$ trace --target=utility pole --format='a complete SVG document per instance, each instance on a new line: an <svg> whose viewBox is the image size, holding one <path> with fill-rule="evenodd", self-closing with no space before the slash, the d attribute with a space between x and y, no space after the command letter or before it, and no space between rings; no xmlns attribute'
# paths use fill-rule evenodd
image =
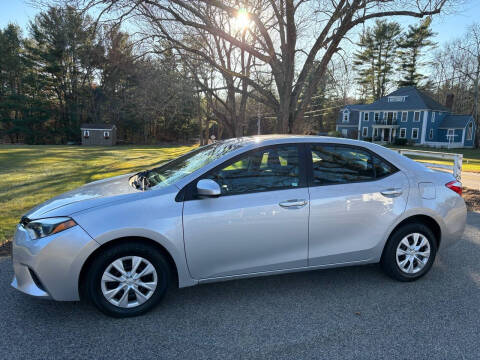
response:
<svg viewBox="0 0 480 360"><path fill-rule="evenodd" d="M260 108L258 108L257 111L257 135L261 135L261 123Z"/></svg>

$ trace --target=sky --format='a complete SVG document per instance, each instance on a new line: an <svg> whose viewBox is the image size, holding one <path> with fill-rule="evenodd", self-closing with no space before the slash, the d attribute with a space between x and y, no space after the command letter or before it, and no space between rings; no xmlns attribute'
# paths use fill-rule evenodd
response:
<svg viewBox="0 0 480 360"><path fill-rule="evenodd" d="M437 34L435 41L440 45L444 43L460 37L465 33L467 27L480 18L480 0L464 0L464 4L456 13L452 14L439 15L434 17L432 27ZM15 23L24 29L26 35L28 26L29 20L33 18L38 11L37 9L23 0L0 0L0 28L4 28L8 23ZM408 19L403 17L397 19L403 26L418 21L417 19Z"/></svg>

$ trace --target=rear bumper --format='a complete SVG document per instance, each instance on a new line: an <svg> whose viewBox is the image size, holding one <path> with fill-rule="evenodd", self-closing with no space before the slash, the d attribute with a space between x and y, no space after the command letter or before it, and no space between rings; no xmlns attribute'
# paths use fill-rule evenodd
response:
<svg viewBox="0 0 480 360"><path fill-rule="evenodd" d="M79 300L78 283L81 269L88 256L100 246L80 226L76 226L60 233L37 240L31 240L22 226L18 226L13 240L12 255L14 274L14 278L11 284L15 289L32 296L43 298L50 298L55 300L70 301Z"/></svg>
<svg viewBox="0 0 480 360"><path fill-rule="evenodd" d="M458 197L456 203L443 219L444 221L444 225L442 231L442 237L440 245L442 248L451 246L459 242L463 235L465 229L467 217L467 209L463 198Z"/></svg>

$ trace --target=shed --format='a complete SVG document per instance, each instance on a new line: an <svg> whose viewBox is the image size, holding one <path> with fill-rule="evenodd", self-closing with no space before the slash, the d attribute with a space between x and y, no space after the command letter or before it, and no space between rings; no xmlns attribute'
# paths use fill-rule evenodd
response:
<svg viewBox="0 0 480 360"><path fill-rule="evenodd" d="M91 146L112 146L116 144L116 132L117 130L115 125L106 124L98 123L91 123L89 124L82 124L81 129L82 141L82 145Z"/></svg>

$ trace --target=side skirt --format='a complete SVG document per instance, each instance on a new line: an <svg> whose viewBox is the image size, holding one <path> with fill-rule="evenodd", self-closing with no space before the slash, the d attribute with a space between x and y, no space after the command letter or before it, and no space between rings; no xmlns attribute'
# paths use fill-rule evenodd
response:
<svg viewBox="0 0 480 360"><path fill-rule="evenodd" d="M304 267L289 269L277 270L261 272L233 275L223 276L211 278L201 279L198 282L198 284L212 283L217 282L233 280L246 278L266 276L307 271L313 270L322 269L352 266L369 264L373 263L377 263L378 261L374 259L368 259L364 260L351 262L338 263Z"/></svg>

